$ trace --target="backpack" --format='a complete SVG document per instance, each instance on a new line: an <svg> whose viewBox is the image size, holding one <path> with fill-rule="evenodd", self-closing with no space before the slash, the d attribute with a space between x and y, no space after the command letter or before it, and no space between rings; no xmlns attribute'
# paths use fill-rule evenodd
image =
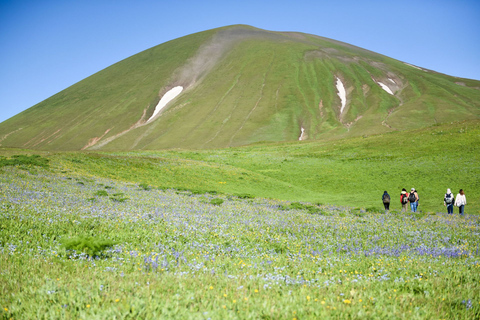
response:
<svg viewBox="0 0 480 320"><path fill-rule="evenodd" d="M446 204L450 204L453 203L453 196L450 192L450 194L445 194L445 202Z"/></svg>
<svg viewBox="0 0 480 320"><path fill-rule="evenodd" d="M403 194L402 198L401 203L404 204L408 203L408 198L406 194Z"/></svg>
<svg viewBox="0 0 480 320"><path fill-rule="evenodd" d="M382 198L384 204L390 203L390 196L388 194L384 194L383 196L383 200Z"/></svg>
<svg viewBox="0 0 480 320"><path fill-rule="evenodd" d="M416 200L415 193L411 192L409 195L408 200L411 202L416 202Z"/></svg>

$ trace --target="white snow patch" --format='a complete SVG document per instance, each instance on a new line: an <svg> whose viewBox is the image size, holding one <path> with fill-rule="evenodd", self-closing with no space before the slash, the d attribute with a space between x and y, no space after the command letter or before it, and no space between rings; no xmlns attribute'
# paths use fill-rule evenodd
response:
<svg viewBox="0 0 480 320"><path fill-rule="evenodd" d="M341 100L341 104L342 104L340 111L340 115L342 113L346 105L346 91L344 86L341 80L337 77L336 87L338 91L338 93L337 93Z"/></svg>
<svg viewBox="0 0 480 320"><path fill-rule="evenodd" d="M389 87L384 84L381 82L377 82L381 87L384 90L391 95L395 95L394 94Z"/></svg>
<svg viewBox="0 0 480 320"><path fill-rule="evenodd" d="M154 112L151 117L147 120L147 123L151 121L168 103L176 97L183 91L183 87L181 86L177 86L167 91L164 95L160 100L156 107L155 108Z"/></svg>
<svg viewBox="0 0 480 320"><path fill-rule="evenodd" d="M298 140L301 141L305 139L304 134L305 134L305 130L302 126L301 129L301 134Z"/></svg>
<svg viewBox="0 0 480 320"><path fill-rule="evenodd" d="M393 80L394 79L389 78L388 79L388 80L395 84L397 83Z"/></svg>

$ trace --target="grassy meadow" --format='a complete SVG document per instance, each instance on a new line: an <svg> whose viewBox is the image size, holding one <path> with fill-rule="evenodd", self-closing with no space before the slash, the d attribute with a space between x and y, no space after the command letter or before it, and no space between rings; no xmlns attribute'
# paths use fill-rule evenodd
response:
<svg viewBox="0 0 480 320"><path fill-rule="evenodd" d="M227 195L246 194L258 197L294 201L302 201L314 204L331 204L379 211L383 206L380 199L385 189L392 197L391 210L400 210L399 196L402 188L416 188L420 197L419 211L426 212L444 212L443 197L448 187L456 194L462 187L467 195L467 212L476 214L480 213L480 183L477 179L480 175L480 122L476 120L449 124L445 124L407 132L397 132L340 140L259 145L215 150L196 150L144 151L109 153L66 153L48 154L53 161L68 167L71 171L81 175L116 179L127 182L144 183L158 188L186 190L203 193L211 191Z"/></svg>
<svg viewBox="0 0 480 320"><path fill-rule="evenodd" d="M479 152L480 127L478 120L436 126L409 132L399 132L342 140L255 145L246 147L203 151L182 150L120 153L64 152L53 153L11 149L1 149L0 166L0 319L139 319L313 319L318 318L385 319L474 319L480 317L480 221L478 200ZM411 186L419 189L421 213L398 213L399 205L393 201L391 213L383 213L380 199L384 189L394 195ZM467 197L466 216L446 215L441 204L446 187L465 190Z"/></svg>

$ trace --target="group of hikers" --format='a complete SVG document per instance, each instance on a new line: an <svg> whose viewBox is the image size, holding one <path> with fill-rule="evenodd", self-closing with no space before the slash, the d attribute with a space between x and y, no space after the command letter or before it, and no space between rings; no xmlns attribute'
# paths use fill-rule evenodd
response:
<svg viewBox="0 0 480 320"><path fill-rule="evenodd" d="M455 199L451 191L451 189L447 189L447 192L444 196L444 205L447 209L447 214L453 214L453 207L456 206L459 208L459 214L462 215L464 214L464 208L466 204L466 198L463 189L460 189ZM408 194L407 189L403 188L400 195L400 202L402 206L402 212L407 212L409 203L412 212L417 212L418 207L419 203L419 197L417 192L415 188L411 188L411 190ZM385 208L385 212L389 212L390 202L390 196L386 190L382 196L382 200Z"/></svg>

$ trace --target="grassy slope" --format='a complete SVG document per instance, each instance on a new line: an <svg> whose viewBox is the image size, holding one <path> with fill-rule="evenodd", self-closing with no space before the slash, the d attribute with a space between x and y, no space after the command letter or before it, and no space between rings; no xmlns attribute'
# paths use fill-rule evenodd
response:
<svg viewBox="0 0 480 320"><path fill-rule="evenodd" d="M142 52L115 64L87 78L14 117L3 122L0 127L0 136L10 133L19 128L24 128L11 136L2 145L8 146L54 150L78 150L85 146L91 138L102 136L106 130L111 129L105 138L121 132L127 129L141 118L144 109L148 107L148 114L152 114L155 106L159 99L159 91L165 86L169 85L168 81L174 71L193 55L201 44L213 35L213 30L200 33L173 40Z"/></svg>
<svg viewBox="0 0 480 320"><path fill-rule="evenodd" d="M394 132L364 138L360 137L342 140L265 145L205 151L149 151L111 154L75 153L60 153L48 156L62 168L83 175L90 175L148 184L158 187L197 190L202 192L213 191L230 194L250 194L255 196L287 200L382 209L380 198L384 190L389 191L393 199L392 209L400 209L398 198L401 188L416 187L421 198L420 209L424 211L443 211L443 195L448 187L456 193L461 187L466 191L468 202L467 212L479 213L480 205L477 200L480 195L480 185L477 179L480 173L479 160L480 121L471 121L446 125L440 125L408 132Z"/></svg>
<svg viewBox="0 0 480 320"><path fill-rule="evenodd" d="M419 128L436 123L479 118L480 114L480 86L478 81L459 79L431 72L422 71L392 59L358 48L323 38L300 34L280 34L242 26L237 26L203 32L171 41L126 59L86 79L0 125L0 138L22 127L1 142L5 146L61 150L77 150L85 146L92 137L108 138L129 128L140 119L145 108L149 107L147 116L152 113L159 96L171 85L170 80L175 70L183 65L215 34L230 30L246 33L201 81L187 90L167 108L159 119L148 125L133 130L102 148L107 151L138 149L148 150L170 148L204 149L237 146L264 141L293 141L300 136L301 127L305 127L308 139L323 139L333 136L343 137L376 134L392 131ZM339 115L340 101L335 87L336 77L342 78L348 93L348 103L343 115ZM401 88L394 97L385 92L372 79L386 83L393 77ZM352 123L349 130L346 125Z"/></svg>

